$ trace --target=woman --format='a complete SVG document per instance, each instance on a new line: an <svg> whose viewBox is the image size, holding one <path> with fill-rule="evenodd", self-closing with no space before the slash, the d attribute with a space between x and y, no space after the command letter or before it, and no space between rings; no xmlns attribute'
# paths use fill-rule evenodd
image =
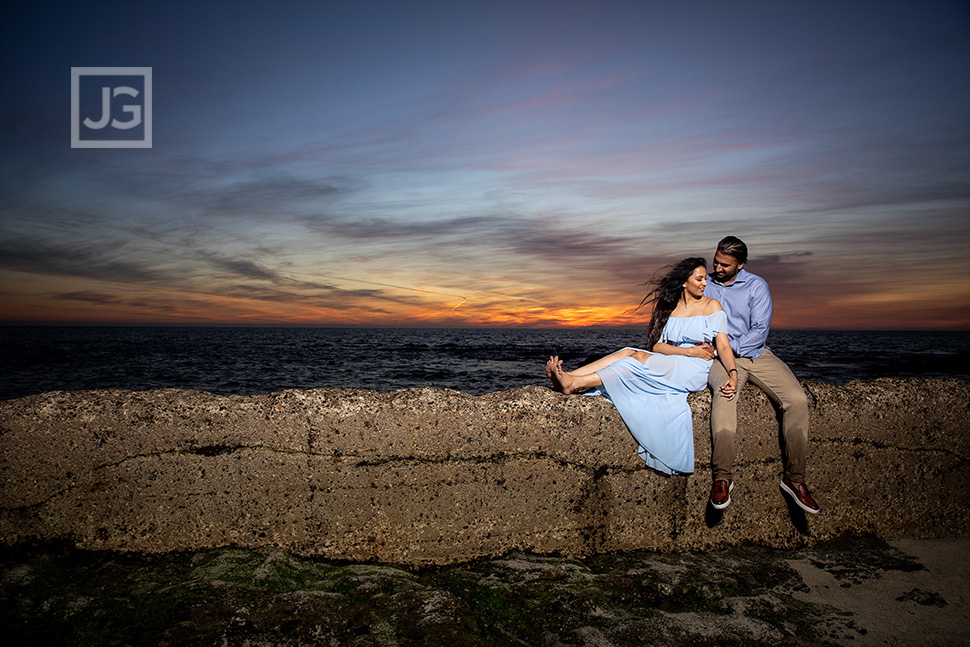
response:
<svg viewBox="0 0 970 647"><path fill-rule="evenodd" d="M711 341L728 372L729 378L719 389L720 397L733 398L737 389L737 372L726 332L726 317L718 301L704 296L707 272L704 259L695 257L683 260L655 283L655 287L643 300L638 308L650 303L654 306L647 337L649 351L628 347L570 372L562 371L562 361L556 356L550 357L545 368L556 389L568 394L580 389L598 387L591 395L603 395L614 404L639 445L638 453L650 467L667 474L693 473L693 422L686 394L704 389L714 354Z"/></svg>

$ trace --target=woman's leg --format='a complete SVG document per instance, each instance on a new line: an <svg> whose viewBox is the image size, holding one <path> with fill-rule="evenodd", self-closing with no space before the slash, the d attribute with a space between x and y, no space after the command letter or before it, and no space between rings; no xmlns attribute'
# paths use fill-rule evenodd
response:
<svg viewBox="0 0 970 647"><path fill-rule="evenodd" d="M632 348L625 348L569 372L573 376L583 376L595 373L620 360L633 355L637 352Z"/></svg>
<svg viewBox="0 0 970 647"><path fill-rule="evenodd" d="M546 371L553 383L555 389L564 393L569 394L579 389L601 386L602 382L597 372L624 358L637 355L649 355L641 351L639 352L631 348L626 348L569 372L563 372L562 367L562 361L556 356L550 357L546 365ZM645 361L638 357L638 361Z"/></svg>
<svg viewBox="0 0 970 647"><path fill-rule="evenodd" d="M585 375L575 375L571 373L567 373L562 370L562 361L555 357L550 357L546 365L546 371L552 381L554 389L565 394L570 394L578 389L599 386L603 384L596 372Z"/></svg>

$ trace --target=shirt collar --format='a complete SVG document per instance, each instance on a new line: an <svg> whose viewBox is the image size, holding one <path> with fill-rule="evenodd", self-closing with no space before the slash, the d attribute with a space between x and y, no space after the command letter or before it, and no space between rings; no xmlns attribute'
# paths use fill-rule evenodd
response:
<svg viewBox="0 0 970 647"><path fill-rule="evenodd" d="M728 284L722 284L712 277L710 277L712 282L723 287L729 288L735 285L741 284L745 283L749 274L744 268L740 269L732 282Z"/></svg>

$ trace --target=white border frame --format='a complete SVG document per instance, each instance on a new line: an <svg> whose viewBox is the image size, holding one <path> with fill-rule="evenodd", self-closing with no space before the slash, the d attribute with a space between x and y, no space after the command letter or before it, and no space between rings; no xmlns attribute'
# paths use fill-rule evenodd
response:
<svg viewBox="0 0 970 647"><path fill-rule="evenodd" d="M152 67L71 67L71 148L152 148ZM143 112L144 128L144 138L140 140L80 140L79 78L83 75L97 75L108 76L113 75L142 76L144 80L144 108Z"/></svg>

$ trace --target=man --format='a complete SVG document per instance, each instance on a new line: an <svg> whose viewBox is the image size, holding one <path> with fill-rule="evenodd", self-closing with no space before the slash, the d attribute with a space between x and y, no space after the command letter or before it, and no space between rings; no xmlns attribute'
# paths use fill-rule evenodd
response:
<svg viewBox="0 0 970 647"><path fill-rule="evenodd" d="M733 236L727 236L718 243L705 295L718 300L727 316L728 335L738 371L738 394L749 379L763 390L783 411L782 421L784 473L780 485L781 491L806 512L817 513L819 508L805 483L805 475L809 418L806 395L791 370L766 347L772 315L772 303L767 281L744 270L748 252L745 243ZM731 503L738 398L713 397L711 411L713 484L710 500L715 509L724 509ZM720 362L714 362L709 374L709 385L714 393L727 379L727 373Z"/></svg>

